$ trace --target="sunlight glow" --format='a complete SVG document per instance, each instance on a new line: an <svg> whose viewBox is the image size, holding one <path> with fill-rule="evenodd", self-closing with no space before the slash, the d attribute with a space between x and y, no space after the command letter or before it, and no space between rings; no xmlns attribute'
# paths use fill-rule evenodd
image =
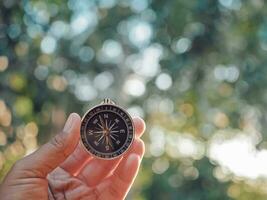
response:
<svg viewBox="0 0 267 200"><path fill-rule="evenodd" d="M226 167L229 171L235 174L236 176L245 178L254 179L261 177L267 178L267 149L257 150L255 147L255 143L251 135L241 132L229 138L225 138L222 133L217 133L211 141L209 147L208 156L213 160L219 163L222 167Z"/></svg>

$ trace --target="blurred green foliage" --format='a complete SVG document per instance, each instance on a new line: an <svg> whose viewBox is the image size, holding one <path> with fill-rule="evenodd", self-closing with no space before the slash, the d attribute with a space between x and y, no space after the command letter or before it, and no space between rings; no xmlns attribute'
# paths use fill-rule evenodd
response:
<svg viewBox="0 0 267 200"><path fill-rule="evenodd" d="M104 97L110 97L119 104L128 108L130 113L141 115L147 121L147 132L144 137L147 149L141 170L128 198L140 200L145 199L161 200L165 199L206 200L213 199L262 200L267 198L267 173L266 138L267 127L265 110L267 102L266 90L267 78L267 8L265 0L198 0L169 0L165 1L147 0L71 0L65 1L51 0L47 1L33 0L1 0L0 5L0 173L1 180L12 164L25 154L30 153L46 141L62 127L67 115L71 112L83 113L92 106L99 103Z"/></svg>

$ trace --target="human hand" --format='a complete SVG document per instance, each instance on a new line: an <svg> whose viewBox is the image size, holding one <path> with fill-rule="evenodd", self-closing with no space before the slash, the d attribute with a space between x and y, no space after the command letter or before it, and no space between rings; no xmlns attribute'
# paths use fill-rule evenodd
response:
<svg viewBox="0 0 267 200"><path fill-rule="evenodd" d="M145 123L139 118L133 118L136 136L129 150L125 154L118 158L111 160L106 160L95 158L88 154L79 141L80 137L80 128L81 120L78 114L73 113L69 117L62 132L57 135L49 142L33 153L18 161L15 164L5 178L0 187L0 198L4 200L18 200L23 199L32 200L41 199L72 200L80 199L93 200L121 200L125 198L137 174L145 149L144 144L140 137L143 133L145 129Z"/></svg>

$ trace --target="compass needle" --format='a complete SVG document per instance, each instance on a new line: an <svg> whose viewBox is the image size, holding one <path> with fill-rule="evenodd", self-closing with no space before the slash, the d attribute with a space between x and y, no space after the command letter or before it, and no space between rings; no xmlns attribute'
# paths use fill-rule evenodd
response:
<svg viewBox="0 0 267 200"><path fill-rule="evenodd" d="M104 127L98 123L96 124L102 129L104 129Z"/></svg>
<svg viewBox="0 0 267 200"><path fill-rule="evenodd" d="M102 144L104 144L106 139L104 136L103 139L101 143Z"/></svg>
<svg viewBox="0 0 267 200"><path fill-rule="evenodd" d="M112 142L111 138L110 140L109 138L108 143L113 150L114 148Z"/></svg>
<svg viewBox="0 0 267 200"><path fill-rule="evenodd" d="M105 137L106 141L106 145L110 144L109 143L109 139L107 135Z"/></svg>
<svg viewBox="0 0 267 200"><path fill-rule="evenodd" d="M109 129L112 130L113 126L117 123L114 122L110 127Z"/></svg>
<svg viewBox="0 0 267 200"><path fill-rule="evenodd" d="M102 131L102 129L98 127L96 127L94 128L98 131Z"/></svg>
<svg viewBox="0 0 267 200"><path fill-rule="evenodd" d="M102 130L100 131L96 131L93 133L103 133L105 131Z"/></svg>
<svg viewBox="0 0 267 200"><path fill-rule="evenodd" d="M110 135L114 136L119 137L119 135L115 133L111 133Z"/></svg>
<svg viewBox="0 0 267 200"><path fill-rule="evenodd" d="M108 129L109 129L107 124L107 120L105 118L105 128Z"/></svg>
<svg viewBox="0 0 267 200"><path fill-rule="evenodd" d="M117 140L116 139L114 136L110 135L110 136L113 140Z"/></svg>
<svg viewBox="0 0 267 200"><path fill-rule="evenodd" d="M103 138L105 135L103 134L98 140L99 143Z"/></svg>
<svg viewBox="0 0 267 200"><path fill-rule="evenodd" d="M104 123L102 117L99 115L100 122L102 127L104 128Z"/></svg>
<svg viewBox="0 0 267 200"><path fill-rule="evenodd" d="M94 137L98 138L102 136L101 134L97 135Z"/></svg>

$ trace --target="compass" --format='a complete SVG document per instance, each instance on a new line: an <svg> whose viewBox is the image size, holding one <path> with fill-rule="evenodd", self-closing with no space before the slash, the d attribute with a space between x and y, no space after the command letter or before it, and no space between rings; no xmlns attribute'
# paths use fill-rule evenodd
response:
<svg viewBox="0 0 267 200"><path fill-rule="evenodd" d="M109 99L104 99L104 101L100 104L87 111L82 120L80 132L81 136L81 140L86 150L94 156L105 159L112 159L117 157L121 155L127 151L131 145L133 141L134 137L134 127L132 119L128 113L122 108L117 105Z"/></svg>

